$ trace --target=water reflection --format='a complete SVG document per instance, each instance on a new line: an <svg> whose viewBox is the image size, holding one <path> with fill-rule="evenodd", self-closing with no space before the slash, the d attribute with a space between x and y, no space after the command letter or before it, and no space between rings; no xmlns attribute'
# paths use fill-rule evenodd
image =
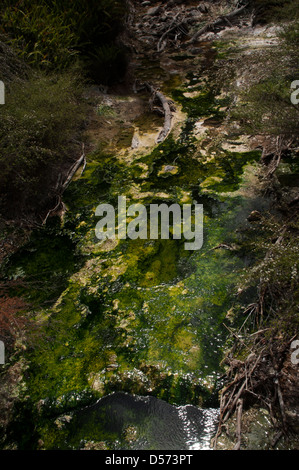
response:
<svg viewBox="0 0 299 470"><path fill-rule="evenodd" d="M68 442L72 441L74 447L81 447L90 442L105 441L110 449L155 450L210 450L210 441L215 433L218 419L218 409L201 409L192 405L174 406L153 397L139 397L120 392L105 397L94 404L81 410L74 415L64 431L68 430L69 437Z"/></svg>

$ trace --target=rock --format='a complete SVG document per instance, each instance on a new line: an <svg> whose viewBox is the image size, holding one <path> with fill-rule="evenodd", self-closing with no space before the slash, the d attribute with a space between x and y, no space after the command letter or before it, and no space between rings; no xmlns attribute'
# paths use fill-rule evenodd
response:
<svg viewBox="0 0 299 470"><path fill-rule="evenodd" d="M158 176L169 175L173 175L177 174L179 169L178 168L177 166L169 165L164 165L160 171L158 172Z"/></svg>
<svg viewBox="0 0 299 470"><path fill-rule="evenodd" d="M134 135L132 139L131 148L134 149L138 148L139 144L139 140L137 136Z"/></svg>
<svg viewBox="0 0 299 470"><path fill-rule="evenodd" d="M159 4L160 5L156 6L149 8L149 9L146 14L149 16L153 16L157 15L160 11L161 9L161 5Z"/></svg>
<svg viewBox="0 0 299 470"><path fill-rule="evenodd" d="M106 443L103 441L96 442L90 441L84 444L83 450L93 450L91 451L98 450L108 450Z"/></svg>
<svg viewBox="0 0 299 470"><path fill-rule="evenodd" d="M199 4L197 8L201 13L208 13L209 11L209 10L206 4L204 2L203 4Z"/></svg>
<svg viewBox="0 0 299 470"><path fill-rule="evenodd" d="M190 53L193 55L197 55L202 54L203 50L202 48L192 48L191 50L190 48Z"/></svg>
<svg viewBox="0 0 299 470"><path fill-rule="evenodd" d="M188 17L191 18L199 18L202 16L198 14L198 11L194 10L192 10L188 12Z"/></svg>
<svg viewBox="0 0 299 470"><path fill-rule="evenodd" d="M256 211L252 211L250 215L247 218L247 219L249 222L253 222L261 220L261 216L260 212L255 210Z"/></svg>

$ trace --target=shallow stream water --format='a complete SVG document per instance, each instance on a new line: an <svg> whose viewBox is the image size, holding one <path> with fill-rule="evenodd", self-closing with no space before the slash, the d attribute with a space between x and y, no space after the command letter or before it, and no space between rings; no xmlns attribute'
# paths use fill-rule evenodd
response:
<svg viewBox="0 0 299 470"><path fill-rule="evenodd" d="M237 297L235 288L241 272L249 262L243 240L248 214L264 204L248 191L254 180L259 151L237 151L242 142L235 140L229 148L219 145L207 148L207 137L215 138L215 122L219 127L225 115L225 101L190 77L173 90L171 96L177 108L172 133L159 145L154 142L162 121L154 120L147 125L148 113L137 117L129 127L124 121L116 121L121 128L122 141L112 149L99 146L87 156L87 165L83 174L79 173L64 195L67 210L62 219L52 217L43 229L35 232L27 245L9 260L7 277L25 280L27 287L21 292L32 304L39 330L33 344L26 352L26 370L24 376L24 408L20 408L9 438L23 448L42 446L46 449L81 448L91 446L110 449L169 449L178 450L208 448L217 422L218 390L223 369L221 364L228 335L224 323L231 324L234 312L247 300ZM106 202L117 208L118 196L126 196L128 204L141 203L148 207L152 203L204 204L203 247L196 251L185 250L184 240L136 239L98 241L95 235L96 206ZM117 105L126 103L124 98L113 96L106 106L107 120L117 117ZM132 149L131 140L137 128L140 145ZM127 107L131 103L134 97L127 97ZM206 118L211 121L205 128Z"/></svg>

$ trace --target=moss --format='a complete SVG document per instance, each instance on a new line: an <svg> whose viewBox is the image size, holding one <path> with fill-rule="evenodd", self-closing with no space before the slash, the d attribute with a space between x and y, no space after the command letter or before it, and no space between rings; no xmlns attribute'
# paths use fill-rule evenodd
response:
<svg viewBox="0 0 299 470"><path fill-rule="evenodd" d="M126 162L117 154L109 153L100 149L87 156L87 166L82 176L71 183L65 195L68 210L61 225L55 224L51 233L39 232L32 243L36 250L41 250L35 260L24 253L24 263L37 269L37 262L63 273L64 280L54 306L40 309L39 315L44 318L43 331L36 350L28 351L29 364L27 392L35 403L42 401L43 412L40 418L39 430L46 448L76 445L69 434L64 434L64 426L49 419L53 415L72 412L77 407L115 391L155 396L171 403L203 405L210 402L214 392L214 382L222 371L221 362L226 334L222 324L226 314L236 300L230 294L245 261L236 253L225 250L212 250L221 242L235 243L239 240L235 231L245 201L237 192L242 182L242 175L246 164L257 160L258 154L253 152L229 152L219 148L213 153L202 155L192 134L193 125L199 117L212 115L221 118L219 108L222 102L217 101L215 93L200 88L198 96L186 98L183 88L174 93L175 99L181 103L189 116L178 138L171 135L149 153ZM148 207L150 203L193 201L204 202L204 246L197 253L184 250L184 240L127 240L99 242L95 237L96 218L94 212L97 205L104 201L117 206L117 196L121 194L126 195L128 205L137 200ZM114 434L109 436L103 422L98 432L91 427L85 438L89 440L110 442L117 438ZM42 276L42 283L46 290L53 280ZM66 242L55 252L55 237ZM74 257L68 258L68 250L79 255L79 264ZM51 250L46 251L47 241L52 235ZM127 128L123 134L126 140L129 132ZM176 168L165 174L165 168Z"/></svg>
<svg viewBox="0 0 299 470"><path fill-rule="evenodd" d="M75 277L55 307L57 320L61 327L61 332L50 345L45 345L37 359L32 358L31 395L35 397L63 395L91 387L90 377L97 375L106 385L99 389L101 395L111 389L133 390L137 393L146 393L147 385L138 386L130 379L121 385L121 380L115 382L116 388L110 387L115 377L115 368L122 374L130 371L132 361L138 369L142 362L152 364L164 371L172 370L179 374L206 368L208 372L217 370L221 349L210 354L212 335L216 344L221 339L221 316L215 317L214 311L224 312L228 303L227 290L235 275L227 276L235 262L226 254L206 258L200 253L195 253L189 268L183 270L184 282L179 282L178 260L182 260L183 251L181 243L173 240L160 240L153 242L138 240L122 242L108 259L102 260L107 254L98 252L99 258L91 272L87 264ZM221 227L218 221L207 220L207 226L213 229L213 236L209 235L207 242L209 247L218 240L226 229L226 223ZM52 314L48 334L56 331L57 325ZM166 396L162 386L155 386L157 396ZM149 157L156 163L155 154L161 159L160 148ZM177 399L181 386L168 396ZM174 151L175 143L170 140L168 152ZM222 268L219 273L219 256ZM115 307L111 310L113 298ZM114 343L114 352L110 347ZM88 281L89 288L84 284ZM242 169L240 164L237 169Z"/></svg>
<svg viewBox="0 0 299 470"><path fill-rule="evenodd" d="M172 95L173 99L181 104L183 112L187 113L189 118L196 118L213 115L213 117L221 119L224 115L220 108L226 104L227 104L227 99L217 99L215 91L207 89L203 89L199 86L198 95L194 97L186 97L186 90L182 89L173 90Z"/></svg>
<svg viewBox="0 0 299 470"><path fill-rule="evenodd" d="M213 48L215 51L216 55L215 60L224 60L229 58L232 54L236 54L240 49L237 41L233 41L231 40L227 41L223 40L222 41L218 40L213 42Z"/></svg>
<svg viewBox="0 0 299 470"><path fill-rule="evenodd" d="M76 251L75 245L67 235L54 234L50 228L35 232L32 236L30 242L25 245L15 254L10 257L6 272L6 276L11 279L18 279L24 285L13 291L18 295L26 297L31 304L38 305L47 300L55 301L67 286L69 276L79 268L82 262L82 258ZM52 282L48 282L50 277Z"/></svg>

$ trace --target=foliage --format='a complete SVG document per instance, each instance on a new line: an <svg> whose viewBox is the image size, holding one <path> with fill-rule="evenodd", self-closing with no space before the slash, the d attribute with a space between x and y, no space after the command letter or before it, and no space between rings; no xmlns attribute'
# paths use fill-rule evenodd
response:
<svg viewBox="0 0 299 470"><path fill-rule="evenodd" d="M72 141L83 118L83 105L78 106L78 99L80 88L77 77L69 72L62 74L49 76L42 73L32 75L30 79L24 82L15 82L10 85L10 90L6 95L6 105L1 107L0 134L0 158L1 170L0 181L1 189L0 210L6 218L13 217L17 213L30 212L34 206L40 209L49 195L50 189L58 175L55 169L67 156L74 145Z"/></svg>
<svg viewBox="0 0 299 470"><path fill-rule="evenodd" d="M37 64L43 67L52 65L54 67L67 65L71 61L75 51L71 49L75 41L75 36L71 29L70 25L65 25L64 18L56 16L53 11L49 11L45 4L32 4L29 10L29 5L25 3L18 8L7 7L2 13L2 27L5 33L9 34L12 38L11 43L19 53L22 56L31 64Z"/></svg>
<svg viewBox="0 0 299 470"><path fill-rule="evenodd" d="M260 221L255 223L247 235L250 235L252 242L248 241L246 245L251 252L256 254L256 262L252 265L251 269L247 270L242 279L242 285L247 287L259 284L261 290L268 288L282 293L288 291L288 296L290 301L292 296L299 298L298 282L299 270L299 249L297 241L297 237L299 232L299 222L298 217L293 219L288 224L281 225L281 219L278 220L276 215L266 214Z"/></svg>
<svg viewBox="0 0 299 470"><path fill-rule="evenodd" d="M269 77L259 83L253 85L244 98L243 103L238 106L232 115L233 118L239 120L244 130L248 133L267 134L276 136L280 135L287 139L297 136L299 130L298 109L292 105L290 98L291 93L290 88L291 81L273 74Z"/></svg>
<svg viewBox="0 0 299 470"><path fill-rule="evenodd" d="M298 0L251 0L251 4L253 5L255 11L256 19L255 21L259 23L267 23L271 22L290 21L295 18L298 13L298 8L299 4Z"/></svg>
<svg viewBox="0 0 299 470"><path fill-rule="evenodd" d="M261 60L268 65L257 75L255 81L244 93L241 100L232 113L232 117L240 122L244 130L249 133L257 133L281 136L286 140L298 137L299 125L299 108L291 102L291 83L298 78L297 73L299 54L297 45L299 40L299 22L295 21L281 29L279 44L271 50L267 52L263 51L255 56L251 65L256 65Z"/></svg>
<svg viewBox="0 0 299 470"><path fill-rule="evenodd" d="M114 61L116 52L120 53L120 48L114 44L115 38L121 28L125 7L123 1L99 0L86 1L72 0L44 0L40 1L34 0L5 0L0 8L0 15L1 23L0 32L7 34L11 39L11 43L23 58L31 64L46 69L63 69L74 63L78 57L89 63L90 56L97 57L100 65L104 66L108 60Z"/></svg>
<svg viewBox="0 0 299 470"><path fill-rule="evenodd" d="M230 413L234 411L237 398L241 399L244 408L253 403L254 397L261 407L270 402L272 411L277 404L277 387L273 385L272 370L281 378L280 372L289 351L291 342L299 333L298 244L299 223L298 214L298 154L299 106L291 102L291 83L298 79L299 1L276 1L254 0L250 3L255 7L255 23L279 22L280 31L277 44L244 54L235 60L230 54L220 72L224 71L224 78L230 91L240 75L247 78L245 83L240 80L235 102L230 108L232 128L237 133L263 137L259 140L264 148L264 156L259 176L264 189L256 194L262 198L269 196L269 211L262 213L258 219L251 219L249 228L244 229L242 246L246 252L248 265L240 277L238 294L248 305L237 309L233 332L227 358L228 369L226 386L221 397L222 407ZM290 380L285 386L288 399L299 400L292 390L291 379L298 383L290 368ZM280 393L277 419L284 421L284 417L279 407L284 400ZM224 396L228 390L229 403L225 401Z"/></svg>
<svg viewBox="0 0 299 470"><path fill-rule="evenodd" d="M24 80L28 76L29 68L27 64L19 57L16 54L12 47L7 44L7 38L0 35L0 69L1 79L5 84L5 86L9 86L12 81L19 80Z"/></svg>
<svg viewBox="0 0 299 470"><path fill-rule="evenodd" d="M6 105L1 107L0 142L1 184L0 213L6 218L12 218L25 212L32 211L34 206L37 213L53 195L59 173L64 165L74 157L74 138L84 118L85 104L79 97L82 86L78 84L87 70L97 82L106 83L113 81L124 71L125 63L122 50L115 42L115 38L121 28L125 7L125 1L97 0L86 1L72 0L4 0L0 7L0 35L1 78L6 83Z"/></svg>

